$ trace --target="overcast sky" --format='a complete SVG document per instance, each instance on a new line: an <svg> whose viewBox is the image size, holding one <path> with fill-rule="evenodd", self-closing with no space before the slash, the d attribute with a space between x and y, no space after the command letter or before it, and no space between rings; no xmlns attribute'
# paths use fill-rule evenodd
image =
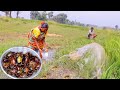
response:
<svg viewBox="0 0 120 90"><path fill-rule="evenodd" d="M71 20L75 21L75 20L85 24L92 24L100 26L107 26L114 27L115 25L119 25L120 27L120 11L53 11L54 13L54 15L56 15L60 13L64 13L67 14L69 20ZM23 17L27 19L30 19L30 11L23 11L20 13L20 17ZM14 11L12 14L13 17L16 17L16 15ZM0 15L4 15L4 13L0 12Z"/></svg>

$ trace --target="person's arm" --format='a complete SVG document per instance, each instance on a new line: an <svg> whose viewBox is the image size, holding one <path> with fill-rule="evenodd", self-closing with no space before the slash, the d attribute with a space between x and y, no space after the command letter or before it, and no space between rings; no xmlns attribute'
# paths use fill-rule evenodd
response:
<svg viewBox="0 0 120 90"><path fill-rule="evenodd" d="M42 57L42 51L39 46L37 40L35 38L35 41L36 45L39 50L40 54L41 59Z"/></svg>

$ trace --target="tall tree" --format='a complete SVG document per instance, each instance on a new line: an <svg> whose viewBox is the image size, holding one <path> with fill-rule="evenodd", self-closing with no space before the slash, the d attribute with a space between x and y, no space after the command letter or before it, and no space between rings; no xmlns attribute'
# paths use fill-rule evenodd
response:
<svg viewBox="0 0 120 90"><path fill-rule="evenodd" d="M58 14L58 15L53 17L53 20L57 22L65 24L67 17L67 15L63 13L62 13Z"/></svg>
<svg viewBox="0 0 120 90"><path fill-rule="evenodd" d="M47 20L47 15L46 11L43 11L41 14L41 19L38 20Z"/></svg>
<svg viewBox="0 0 120 90"><path fill-rule="evenodd" d="M12 11L9 11L9 17L12 18Z"/></svg>
<svg viewBox="0 0 120 90"><path fill-rule="evenodd" d="M1 11L5 13L6 17L9 15L9 11Z"/></svg>
<svg viewBox="0 0 120 90"><path fill-rule="evenodd" d="M118 29L118 25L115 25L116 31Z"/></svg>
<svg viewBox="0 0 120 90"><path fill-rule="evenodd" d="M46 11L44 11L41 13L37 11L31 11L30 13L30 17L31 19L40 20L46 20L48 18L46 17L47 15Z"/></svg>
<svg viewBox="0 0 120 90"><path fill-rule="evenodd" d="M40 15L38 11L31 11L30 14L30 18L32 19L36 19L34 20L39 19L37 18L41 16Z"/></svg>
<svg viewBox="0 0 120 90"><path fill-rule="evenodd" d="M16 11L16 18L18 18L19 17L20 11Z"/></svg>
<svg viewBox="0 0 120 90"><path fill-rule="evenodd" d="M10 17L11 19L12 17L12 11L1 11L5 13L5 15Z"/></svg>
<svg viewBox="0 0 120 90"><path fill-rule="evenodd" d="M52 11L48 13L48 17L49 19L53 17L53 12Z"/></svg>

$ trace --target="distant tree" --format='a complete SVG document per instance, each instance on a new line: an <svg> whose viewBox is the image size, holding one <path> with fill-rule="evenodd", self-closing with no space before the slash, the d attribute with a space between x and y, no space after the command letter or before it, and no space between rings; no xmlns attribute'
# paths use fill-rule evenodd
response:
<svg viewBox="0 0 120 90"><path fill-rule="evenodd" d="M80 26L80 22L76 22L76 25L79 26Z"/></svg>
<svg viewBox="0 0 120 90"><path fill-rule="evenodd" d="M16 18L19 18L20 11L16 11Z"/></svg>
<svg viewBox="0 0 120 90"><path fill-rule="evenodd" d="M21 19L24 19L24 17L21 17Z"/></svg>
<svg viewBox="0 0 120 90"><path fill-rule="evenodd" d="M70 24L70 20L68 19L66 19L65 22L65 24Z"/></svg>
<svg viewBox="0 0 120 90"><path fill-rule="evenodd" d="M58 15L53 17L53 20L57 22L65 24L67 17L67 15L63 13L62 13L58 14Z"/></svg>
<svg viewBox="0 0 120 90"><path fill-rule="evenodd" d="M1 11L5 13L6 17L9 15L9 11Z"/></svg>
<svg viewBox="0 0 120 90"><path fill-rule="evenodd" d="M48 17L49 19L53 17L53 12L49 12L48 15Z"/></svg>
<svg viewBox="0 0 120 90"><path fill-rule="evenodd" d="M30 14L30 19L35 19L34 11L31 11Z"/></svg>
<svg viewBox="0 0 120 90"><path fill-rule="evenodd" d="M30 19L38 20L36 19L38 19L40 15L38 11L31 11L30 14Z"/></svg>
<svg viewBox="0 0 120 90"><path fill-rule="evenodd" d="M31 11L30 14L30 18L36 20L46 20L48 18L46 17L47 15L46 11L44 11L41 13L40 13L37 11Z"/></svg>
<svg viewBox="0 0 120 90"><path fill-rule="evenodd" d="M81 23L79 22L77 22L77 24L79 27Z"/></svg>
<svg viewBox="0 0 120 90"><path fill-rule="evenodd" d="M46 11L43 11L41 14L41 18L38 20L47 20L47 15Z"/></svg>
<svg viewBox="0 0 120 90"><path fill-rule="evenodd" d="M74 22L74 25L76 25L77 21L76 23L76 19Z"/></svg>
<svg viewBox="0 0 120 90"><path fill-rule="evenodd" d="M80 26L85 26L85 24L81 23Z"/></svg>
<svg viewBox="0 0 120 90"><path fill-rule="evenodd" d="M9 11L9 17L12 18L12 11Z"/></svg>
<svg viewBox="0 0 120 90"><path fill-rule="evenodd" d="M118 29L118 25L115 25L115 29L117 30Z"/></svg>
<svg viewBox="0 0 120 90"><path fill-rule="evenodd" d="M108 28L104 26L103 29L107 29Z"/></svg>
<svg viewBox="0 0 120 90"><path fill-rule="evenodd" d="M10 17L11 19L12 17L12 11L1 11L5 13L5 15Z"/></svg>
<svg viewBox="0 0 120 90"><path fill-rule="evenodd" d="M88 27L91 25L89 24L85 25Z"/></svg>

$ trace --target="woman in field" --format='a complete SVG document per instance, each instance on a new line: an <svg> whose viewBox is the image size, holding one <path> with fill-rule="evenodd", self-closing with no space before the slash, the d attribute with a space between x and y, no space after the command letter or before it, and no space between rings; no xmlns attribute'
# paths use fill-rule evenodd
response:
<svg viewBox="0 0 120 90"><path fill-rule="evenodd" d="M41 25L36 27L37 28L32 29L28 35L29 42L28 43L28 47L29 47L34 50L38 52L39 50L41 59L42 57L42 52L43 50L48 51L46 47L46 44L45 39L48 29L48 24L43 21L42 23L41 21Z"/></svg>

